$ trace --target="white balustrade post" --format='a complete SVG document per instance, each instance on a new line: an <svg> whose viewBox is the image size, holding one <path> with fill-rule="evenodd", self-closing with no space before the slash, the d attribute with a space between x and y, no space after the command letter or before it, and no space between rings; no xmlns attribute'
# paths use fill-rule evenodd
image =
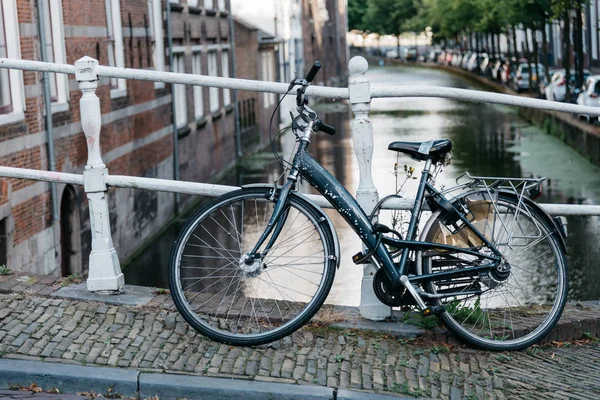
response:
<svg viewBox="0 0 600 400"><path fill-rule="evenodd" d="M356 196L358 202L367 214L371 213L378 200L378 193L372 178L373 134L372 125L368 115L371 101L370 84L365 75L368 69L368 63L365 58L358 56L351 59L349 63L349 96L354 118L352 122L352 131L354 148L358 162L360 178ZM391 315L391 309L378 300L373 290L373 277L377 269L371 264L365 264L361 290L360 312L363 317L374 320L382 320Z"/></svg>
<svg viewBox="0 0 600 400"><path fill-rule="evenodd" d="M80 115L81 123L86 139L88 154L88 159L83 173L84 187L89 203L92 243L89 261L89 276L87 280L87 287L88 291L118 293L124 291L124 281L116 251L113 245L111 234L105 177L109 173L102 160L100 149L101 112L99 99L95 94L98 79L96 71L98 61L89 57L84 57L75 62L76 79L83 94L80 100Z"/></svg>

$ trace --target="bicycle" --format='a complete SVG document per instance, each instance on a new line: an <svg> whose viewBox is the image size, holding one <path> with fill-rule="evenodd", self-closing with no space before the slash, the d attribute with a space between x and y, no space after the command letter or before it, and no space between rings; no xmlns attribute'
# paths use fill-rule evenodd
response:
<svg viewBox="0 0 600 400"><path fill-rule="evenodd" d="M170 262L169 283L175 305L187 322L199 332L219 342L243 346L259 345L277 340L297 330L311 319L325 301L340 263L339 242L332 222L322 209L294 189L301 178L317 189L345 219L365 245L352 259L357 264L372 262L378 268L373 280L376 296L390 307L416 306L424 316L437 315L449 329L474 346L494 350L515 350L534 344L546 335L559 319L566 301L567 289L565 230L561 220L551 218L532 199L541 193L542 180L477 177L465 173L458 178L456 186L439 190L435 188L434 172L449 160L453 143L445 139L423 142L393 142L388 148L425 163L405 235L374 220L384 201L396 194L383 198L369 217L345 188L307 152L313 132L320 131L333 135L336 130L321 121L316 112L308 107L305 92L320 68L317 61L305 78L292 80L288 92L296 87L297 116L293 117L292 128L298 142L283 186L264 184L248 185L220 197L203 207L187 224L174 244ZM426 203L432 213L417 238L419 223Z"/></svg>

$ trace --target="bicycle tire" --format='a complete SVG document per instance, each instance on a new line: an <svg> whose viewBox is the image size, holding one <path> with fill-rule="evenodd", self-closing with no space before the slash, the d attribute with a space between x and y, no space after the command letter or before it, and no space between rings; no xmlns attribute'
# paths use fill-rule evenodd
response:
<svg viewBox="0 0 600 400"><path fill-rule="evenodd" d="M522 349L536 343L549 333L559 320L566 302L568 284L566 259L557 232L548 216L514 196L499 194L495 200L485 190L466 194L460 201L467 206L476 226L500 251L510 270L508 277L505 272L479 274L475 277L427 281L424 285L425 290L432 294L464 293L479 288L486 296L457 295L453 297L431 299L432 305L443 306L445 310L439 317L447 327L464 340L478 347L497 351ZM464 229L454 230L446 225L441 211L437 211L430 218L421 234L421 241L444 242L465 247L477 247L482 242ZM437 258L420 253L421 271L426 274L445 269L476 265L483 260L462 255L453 267L449 256L439 252Z"/></svg>
<svg viewBox="0 0 600 400"><path fill-rule="evenodd" d="M241 346L251 346L269 343L282 338L297 330L312 318L324 302L332 286L336 267L336 256L331 229L320 212L313 205L293 193L288 197L289 210L285 224L267 257L260 263L256 262L248 267L240 258L253 247L269 219L275 202L270 195L272 188L246 188L223 195L203 207L187 224L180 234L172 249L169 270L169 283L173 300L181 315L194 329L218 342Z"/></svg>

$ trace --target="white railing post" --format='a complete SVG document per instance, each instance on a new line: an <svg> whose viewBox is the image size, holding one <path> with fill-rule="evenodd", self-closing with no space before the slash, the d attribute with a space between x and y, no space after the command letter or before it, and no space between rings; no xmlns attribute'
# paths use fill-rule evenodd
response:
<svg viewBox="0 0 600 400"><path fill-rule="evenodd" d="M98 77L96 71L98 61L89 57L84 57L75 62L76 79L83 94L80 100L80 115L81 123L86 139L88 154L88 158L83 175L84 187L89 203L92 248L89 260L89 276L87 280L87 289L91 291L114 292L118 293L124 291L124 279L112 240L107 199L107 187L105 181L108 170L102 160L100 149L101 112L99 99L95 92L97 87Z"/></svg>
<svg viewBox="0 0 600 400"><path fill-rule="evenodd" d="M352 132L354 148L358 161L360 178L356 196L358 202L365 212L370 214L378 200L378 193L372 178L373 134L372 124L368 116L371 101L370 84L365 75L368 69L368 61L362 57L353 57L349 63L349 96L354 118L352 122ZM365 264L361 290L360 312L363 317L374 320L382 320L391 315L391 309L378 300L373 290L373 279L376 269L372 264Z"/></svg>

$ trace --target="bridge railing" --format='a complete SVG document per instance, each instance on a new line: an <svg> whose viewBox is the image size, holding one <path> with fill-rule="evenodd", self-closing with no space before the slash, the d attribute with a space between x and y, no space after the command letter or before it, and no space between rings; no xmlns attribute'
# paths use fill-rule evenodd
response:
<svg viewBox="0 0 600 400"><path fill-rule="evenodd" d="M98 65L97 60L84 56L73 65L0 58L0 68L69 74L74 74L82 92L80 103L81 124L87 143L88 158L82 175L58 172L0 166L0 177L25 179L79 185L83 185L89 202L92 242L87 283L88 290L103 292L122 292L124 287L124 279L112 240L107 199L108 186L209 196L217 196L239 188L231 186L129 176L109 175L106 166L103 162L100 148L101 114L100 102L96 93L98 77L129 79L282 94L287 93L288 85L281 83L135 69L125 69ZM429 86L415 87L383 86L371 85L366 75L368 64L363 57L354 57L349 64L349 88L314 86L308 88L307 95L332 99L348 99L354 114L352 129L354 148L359 167L360 179L356 194L359 203L369 214L380 197L372 180L373 131L369 116L372 98L399 97L433 97L500 104L596 116L600 116L600 108L582 106L480 91ZM373 265L366 264L364 272L361 293L361 315L373 319L382 319L389 315L390 309L378 301L372 290L372 277L375 270ZM600 215L600 206L590 205L542 204L543 208L551 214L566 215ZM411 208L413 199L387 201L383 208L407 210ZM329 203L321 196L308 195L322 207L330 207Z"/></svg>

